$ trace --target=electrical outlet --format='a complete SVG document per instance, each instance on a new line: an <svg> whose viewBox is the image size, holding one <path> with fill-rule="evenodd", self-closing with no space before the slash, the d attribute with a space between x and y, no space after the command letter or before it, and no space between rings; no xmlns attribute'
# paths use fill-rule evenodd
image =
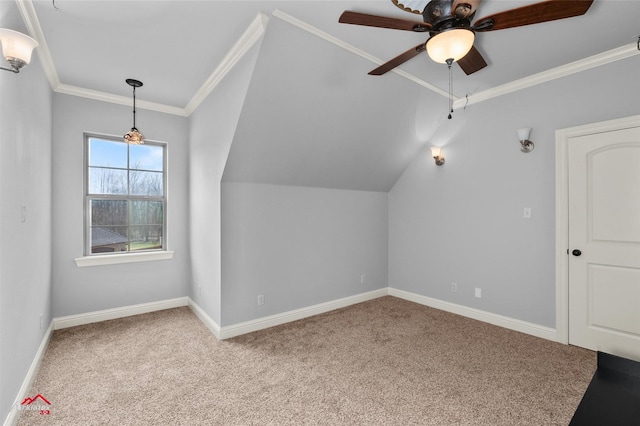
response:
<svg viewBox="0 0 640 426"><path fill-rule="evenodd" d="M451 284L451 292L458 292L458 287L457 283L453 282Z"/></svg>
<svg viewBox="0 0 640 426"><path fill-rule="evenodd" d="M365 284L366 282L366 278L365 274L362 274L360 277L360 282L361 284Z"/></svg>
<svg viewBox="0 0 640 426"><path fill-rule="evenodd" d="M201 285L198 285L198 295L201 295L202 293L202 289Z"/></svg>
<svg viewBox="0 0 640 426"><path fill-rule="evenodd" d="M27 219L27 206L21 206L21 223L26 223Z"/></svg>
<svg viewBox="0 0 640 426"><path fill-rule="evenodd" d="M479 298L483 297L481 295L481 288L475 288L475 297Z"/></svg>
<svg viewBox="0 0 640 426"><path fill-rule="evenodd" d="M257 303L259 306L264 305L265 301L264 295L258 295L257 298Z"/></svg>

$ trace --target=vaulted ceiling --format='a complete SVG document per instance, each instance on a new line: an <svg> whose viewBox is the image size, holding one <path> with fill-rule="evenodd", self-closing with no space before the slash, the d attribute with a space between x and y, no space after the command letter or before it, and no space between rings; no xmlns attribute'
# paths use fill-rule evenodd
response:
<svg viewBox="0 0 640 426"><path fill-rule="evenodd" d="M259 51L225 173L225 180L383 191L389 190L415 155L447 117L449 76L446 65L435 64L424 53L383 76L367 76L369 70L427 39L427 34L342 24L337 19L346 10L421 21L421 16L402 11L389 0L359 1L160 1L16 0L30 34L42 43L38 51L54 91L130 105L131 88L124 83L126 78L137 78L145 83L137 92L139 107L187 116L214 90L246 52L258 47ZM470 105L518 89L636 54L640 1L596 0L584 16L476 35L476 46L488 63L488 67L469 76L453 66L455 107ZM478 18L537 1L483 0L478 9Z"/></svg>

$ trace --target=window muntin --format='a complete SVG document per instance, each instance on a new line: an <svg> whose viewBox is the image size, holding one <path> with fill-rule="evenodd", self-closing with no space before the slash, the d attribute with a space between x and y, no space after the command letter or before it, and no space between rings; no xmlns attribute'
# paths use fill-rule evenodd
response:
<svg viewBox="0 0 640 426"><path fill-rule="evenodd" d="M86 197L85 255L136 252L158 250L166 250L165 242L166 226L165 214L166 208L165 188L166 184L166 144L147 142L143 145L129 145L118 139L103 136L85 135L86 163L85 193Z"/></svg>

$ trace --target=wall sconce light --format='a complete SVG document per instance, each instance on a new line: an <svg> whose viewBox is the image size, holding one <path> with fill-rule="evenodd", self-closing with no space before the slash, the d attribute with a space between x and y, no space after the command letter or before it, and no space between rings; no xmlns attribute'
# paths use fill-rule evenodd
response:
<svg viewBox="0 0 640 426"><path fill-rule="evenodd" d="M29 36L13 30L0 28L0 42L2 49L3 55L11 67L0 66L0 69L17 73L30 62L33 49L38 46L38 42Z"/></svg>
<svg viewBox="0 0 640 426"><path fill-rule="evenodd" d="M443 165L445 162L445 160L440 147L432 147L431 149L433 158L435 159L435 164L439 166Z"/></svg>
<svg viewBox="0 0 640 426"><path fill-rule="evenodd" d="M523 128L517 130L519 140L521 144L521 151L525 153L531 152L534 148L534 143L529 140L531 128Z"/></svg>

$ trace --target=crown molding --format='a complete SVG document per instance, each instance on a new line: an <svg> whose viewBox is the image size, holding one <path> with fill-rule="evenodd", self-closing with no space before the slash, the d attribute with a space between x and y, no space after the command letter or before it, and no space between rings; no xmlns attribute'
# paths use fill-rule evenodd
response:
<svg viewBox="0 0 640 426"><path fill-rule="evenodd" d="M461 98L454 97L453 108L457 109L577 73L596 67L625 59L640 53L635 42L627 45L558 67L516 80ZM255 44L264 35L269 18L260 12L209 77L184 108L142 100L138 100L136 105L144 109L175 115L188 117L232 70L237 63ZM30 35L39 42L39 46L36 50L53 91L55 92L123 105L130 105L130 98L65 84L60 81L55 65L33 5L32 0L15 0L20 13ZM311 25L277 9L271 15L380 66L384 61ZM396 67L391 71L443 97L449 97L448 92Z"/></svg>
<svg viewBox="0 0 640 426"><path fill-rule="evenodd" d="M116 104L130 106L132 101L130 97L123 96L95 90L60 83L54 91L58 93L81 97ZM188 115L185 109L164 104L136 99L136 106L137 108L160 112L180 116L186 116Z"/></svg>
<svg viewBox="0 0 640 426"><path fill-rule="evenodd" d="M186 117L190 115L233 68L236 64L247 52L264 34L269 19L263 14L259 14L252 22L240 38L234 45L208 79L199 89L184 108L175 106L152 102L138 99L136 104L138 108ZM104 92L61 83L50 51L33 5L32 0L15 0L22 18L26 26L30 36L38 41L39 46L36 50L53 91L59 93L111 103L130 106L131 98Z"/></svg>
<svg viewBox="0 0 640 426"><path fill-rule="evenodd" d="M564 65L491 88L463 98L454 97L453 109L457 109L537 85L596 67L624 59L639 53L636 42L631 44ZM304 22L277 9L272 15L278 18L376 64L381 65L384 61ZM435 93L445 97L449 96L448 92L396 67L391 71Z"/></svg>
<svg viewBox="0 0 640 426"><path fill-rule="evenodd" d="M185 108L186 114L189 115L197 109L197 108L217 86L231 71L237 63L254 45L264 34L268 21L268 17L260 12L238 40L233 46L213 72L188 103Z"/></svg>
<svg viewBox="0 0 640 426"><path fill-rule="evenodd" d="M36 14L35 9L31 0L16 0L17 7L31 37L35 39L40 44L36 50L42 64L45 73L53 90L55 90L60 84L60 80L56 68L43 32Z"/></svg>
<svg viewBox="0 0 640 426"><path fill-rule="evenodd" d="M317 28L286 13L276 9L273 13L274 16L284 21L327 41L350 52L370 61L377 65L381 65L386 62L378 58ZM391 71L433 92L445 97L449 97L449 93L411 74L396 68Z"/></svg>
<svg viewBox="0 0 640 426"><path fill-rule="evenodd" d="M264 34L268 20L268 16L259 13L242 35L225 56L221 62L184 108L137 99L136 106L140 108L170 114L187 117L194 112L197 108L217 86L232 70L237 63L255 44ZM60 83L54 91L61 93L107 102L124 105L130 105L131 101L129 97L117 95Z"/></svg>
<svg viewBox="0 0 640 426"><path fill-rule="evenodd" d="M469 98L456 100L453 105L454 109L477 103L541 84L590 69L628 58L639 53L636 43L632 43L627 45L598 54L529 76L467 96Z"/></svg>

